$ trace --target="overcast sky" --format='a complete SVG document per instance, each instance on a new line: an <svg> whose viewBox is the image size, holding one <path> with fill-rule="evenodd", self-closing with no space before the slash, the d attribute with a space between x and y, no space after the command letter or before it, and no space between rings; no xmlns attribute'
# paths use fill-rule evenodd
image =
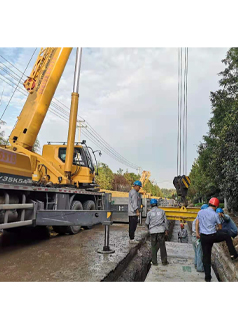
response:
<svg viewBox="0 0 238 330"><path fill-rule="evenodd" d="M92 127L118 152L129 161L139 165L142 169L151 171L151 179L155 179L160 187L173 188L172 181L177 172L177 118L178 52L177 48L83 48L80 85L79 115L89 122ZM218 73L225 68L221 61L226 55L228 48L189 48L188 95L188 173L190 170L193 162L197 155L197 146L208 129L207 123L211 115L210 92L217 90L219 80ZM48 141L67 141L67 122L48 112L38 136L41 146ZM72 89L75 55L75 48L71 55L55 94L56 98L69 107ZM35 48L0 48L0 54L14 64L19 70L24 71ZM3 118L6 123L5 127L6 135L9 135L26 99L23 95L17 92L14 96ZM3 91L2 102L0 106L0 115L1 115L12 94L13 89L0 79L0 97ZM98 160L107 164L115 172L120 168L136 171L121 164L102 152L102 156ZM30 73L39 50L38 48L25 74ZM94 148L99 148L87 139L88 144ZM0 62L5 62L0 56ZM1 69L0 74L5 74ZM84 134L82 129L82 139Z"/></svg>

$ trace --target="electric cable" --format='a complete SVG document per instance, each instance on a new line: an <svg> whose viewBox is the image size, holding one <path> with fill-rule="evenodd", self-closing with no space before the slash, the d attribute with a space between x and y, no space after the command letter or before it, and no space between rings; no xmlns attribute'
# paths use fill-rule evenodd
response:
<svg viewBox="0 0 238 330"><path fill-rule="evenodd" d="M21 80L22 79L20 79L15 89L12 94L12 95L9 100L9 101L4 110L1 116L0 120L2 120L3 117L13 97L16 91ZM30 59L23 73L24 76L25 72L27 69L37 49L36 47L35 50L33 52L33 54L32 54Z"/></svg>
<svg viewBox="0 0 238 330"><path fill-rule="evenodd" d="M130 162L124 157L122 156L118 153L93 129L89 123L87 124L90 126L88 132L92 136L87 135L90 141L94 143L110 156L119 162L129 167L134 168L138 168L138 166ZM49 111L58 117L62 119L67 122L68 122L68 117L69 113L70 112L63 109L58 104L53 101L52 103L51 101L51 106L49 107ZM10 83L1 78L1 79L7 83L12 87L14 87L13 85L17 86L16 89L17 90L22 94L26 96L28 95L28 93L17 85L12 80L7 77L3 75L2 76L10 82ZM16 80L18 79L5 70L4 70L10 77ZM62 102L56 99L57 101L63 105L68 109ZM99 143L95 143L95 139ZM66 114L67 118L64 117ZM60 111L61 113L58 112Z"/></svg>

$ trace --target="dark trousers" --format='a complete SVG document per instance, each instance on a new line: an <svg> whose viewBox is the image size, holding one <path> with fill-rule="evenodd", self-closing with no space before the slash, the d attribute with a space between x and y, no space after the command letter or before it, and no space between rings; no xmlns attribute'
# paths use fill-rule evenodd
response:
<svg viewBox="0 0 238 330"><path fill-rule="evenodd" d="M133 240L135 235L135 233L137 226L138 220L138 216L129 216L129 236L131 240Z"/></svg>
<svg viewBox="0 0 238 330"><path fill-rule="evenodd" d="M165 243L165 233L154 233L156 234L151 234L151 246L152 258L152 262L153 264L157 264L157 253L160 248L160 253L162 262L163 264L167 263L167 253Z"/></svg>
<svg viewBox="0 0 238 330"><path fill-rule="evenodd" d="M222 230L218 230L216 233L208 235L202 234L200 234L201 243L203 252L203 262L205 274L205 280L210 280L211 278L211 255L213 243L217 243L219 242L226 241L227 246L229 250L230 255L237 255L237 253L234 247L230 236L226 232Z"/></svg>

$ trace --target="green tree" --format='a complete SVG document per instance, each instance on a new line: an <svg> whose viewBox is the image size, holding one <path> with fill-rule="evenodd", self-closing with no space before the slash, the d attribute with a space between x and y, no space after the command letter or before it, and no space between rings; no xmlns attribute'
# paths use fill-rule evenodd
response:
<svg viewBox="0 0 238 330"><path fill-rule="evenodd" d="M161 191L163 195L163 197L168 198L174 198L174 197L176 194L176 189L171 188L173 189L171 189L161 188Z"/></svg>
<svg viewBox="0 0 238 330"><path fill-rule="evenodd" d="M98 167L98 176L96 176L96 183L99 184L100 188L102 189L111 190L112 188L113 177L113 173L111 169L104 163L100 163Z"/></svg>
<svg viewBox="0 0 238 330"><path fill-rule="evenodd" d="M198 151L199 155L196 166L192 168L190 175L192 182L190 190L190 195L206 198L211 195L222 198L226 197L228 201L228 208L238 209L238 137L238 127L237 123L238 119L238 48L231 48L227 53L226 57L222 62L226 65L225 70L219 73L221 77L219 82L220 88L215 92L211 92L210 97L212 108L212 116L208 123L209 131L207 135L203 137L205 141L199 145Z"/></svg>
<svg viewBox="0 0 238 330"><path fill-rule="evenodd" d="M153 183L149 180L145 185L143 188L146 192L152 194L152 196L163 197L163 195L161 191L161 190L158 185L151 184Z"/></svg>
<svg viewBox="0 0 238 330"><path fill-rule="evenodd" d="M201 165L201 160L200 158L197 160L195 160L190 173L189 176L191 180L191 184L188 190L188 198L192 200L195 203L200 202L207 202L208 199L213 195L219 195L220 191L214 183L211 178L204 169L204 165L205 164Z"/></svg>
<svg viewBox="0 0 238 330"><path fill-rule="evenodd" d="M117 172L118 175L123 175L123 169L119 168Z"/></svg>
<svg viewBox="0 0 238 330"><path fill-rule="evenodd" d="M126 179L129 183L131 187L135 181L140 179L140 175L138 175L132 172L130 174L127 170L124 174L125 179Z"/></svg>

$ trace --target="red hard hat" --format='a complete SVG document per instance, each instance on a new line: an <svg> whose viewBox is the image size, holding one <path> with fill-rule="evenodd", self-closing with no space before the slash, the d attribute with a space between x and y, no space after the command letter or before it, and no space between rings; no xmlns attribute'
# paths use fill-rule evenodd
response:
<svg viewBox="0 0 238 330"><path fill-rule="evenodd" d="M184 224L182 222L180 225L181 228L184 228Z"/></svg>
<svg viewBox="0 0 238 330"><path fill-rule="evenodd" d="M216 197L212 197L209 201L209 204L213 205L217 207L219 207L219 201Z"/></svg>

